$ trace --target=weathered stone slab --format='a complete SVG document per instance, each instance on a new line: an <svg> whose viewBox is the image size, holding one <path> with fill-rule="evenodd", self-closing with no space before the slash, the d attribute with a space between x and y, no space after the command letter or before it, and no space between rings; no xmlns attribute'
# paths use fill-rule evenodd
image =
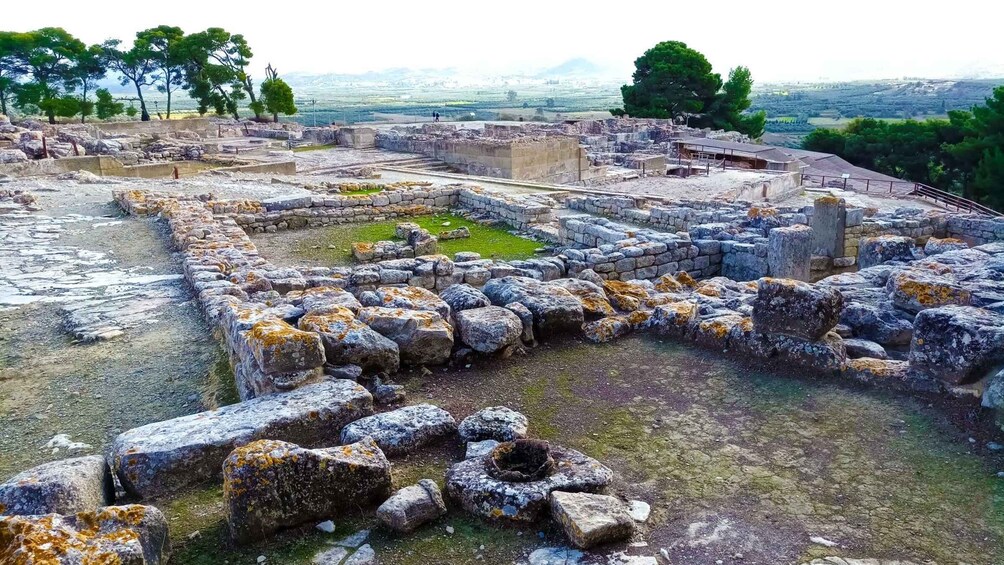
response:
<svg viewBox="0 0 1004 565"><path fill-rule="evenodd" d="M951 275L939 274L927 269L913 269L909 268L894 272L889 278L886 287L894 304L899 308L912 312L918 312L924 309L950 305L969 305L972 297L970 291L955 283Z"/></svg>
<svg viewBox="0 0 1004 565"><path fill-rule="evenodd" d="M283 441L259 440L235 449L223 463L224 499L231 538L237 543L245 543L258 540L282 529L337 516L341 510L366 506L386 497L391 491L390 463L372 439L366 439L354 444L322 449L308 449Z"/></svg>
<svg viewBox="0 0 1004 565"><path fill-rule="evenodd" d="M511 276L489 280L483 291L496 306L504 306L514 302L522 303L533 315L535 330L537 335L554 335L564 331L578 333L584 320L583 308L579 300L565 288L526 277Z"/></svg>
<svg viewBox="0 0 1004 565"><path fill-rule="evenodd" d="M586 339L595 343L603 343L629 334L632 330L632 326L626 316L613 316L585 323L582 327L583 334Z"/></svg>
<svg viewBox="0 0 1004 565"><path fill-rule="evenodd" d="M95 510L114 502L114 487L109 467L103 456L97 455L55 461L43 464L19 473L0 485L0 515L23 515L70 514Z"/></svg>
<svg viewBox="0 0 1004 565"><path fill-rule="evenodd" d="M841 322L852 328L854 335L860 338L870 340L883 345L903 345L911 342L913 330L913 324L899 316L897 311L888 303L875 305L858 302L853 302L845 307L841 315Z"/></svg>
<svg viewBox="0 0 1004 565"><path fill-rule="evenodd" d="M441 364L448 360L454 343L453 328L437 312L402 309L398 308L363 307L357 315L358 319L382 335L397 343L400 353L401 362L412 365Z"/></svg>
<svg viewBox="0 0 1004 565"><path fill-rule="evenodd" d="M446 411L430 404L409 406L359 419L345 427L341 434L341 443L345 444L358 442L367 437L372 437L383 451L390 456L409 453L425 445L442 439L457 432L456 420Z"/></svg>
<svg viewBox="0 0 1004 565"><path fill-rule="evenodd" d="M344 307L333 306L325 309L324 313L308 313L300 319L298 325L301 330L319 333L323 345L327 362L333 365L356 365L368 372L380 372L395 373L399 368L400 361L398 344L377 332L364 323L357 320L352 310Z"/></svg>
<svg viewBox="0 0 1004 565"><path fill-rule="evenodd" d="M455 284L448 287L441 292L439 297L450 306L454 316L459 312L470 309L481 308L491 305L491 301L480 291L468 284Z"/></svg>
<svg viewBox="0 0 1004 565"><path fill-rule="evenodd" d="M161 565L167 563L170 552L167 520L157 508L150 506L129 505L125 506L110 506L94 510L68 515L51 514L38 516L0 516L0 563L15 565L74 565L107 564L134 565Z"/></svg>
<svg viewBox="0 0 1004 565"><path fill-rule="evenodd" d="M435 481L428 479L422 479L417 484L403 488L388 499L378 508L377 513L378 518L391 529L403 533L410 533L422 525L438 518L447 512L446 506L439 488Z"/></svg>
<svg viewBox="0 0 1004 565"><path fill-rule="evenodd" d="M914 260L914 242L912 238L899 236L883 235L882 236L863 238L860 243L858 254L858 265L861 270L891 261L908 262Z"/></svg>
<svg viewBox="0 0 1004 565"><path fill-rule="evenodd" d="M768 244L767 261L770 276L805 281L810 280L810 262L812 255L812 229L804 225L796 225L789 227L780 227L772 229L768 234Z"/></svg>
<svg viewBox="0 0 1004 565"><path fill-rule="evenodd" d="M274 439L309 446L336 442L342 428L348 423L373 413L372 396L362 386L347 380L331 380L309 385L292 391L254 399L214 410L138 427L120 434L113 443L111 451L113 467L123 486L131 494L141 497L158 497L191 485L219 477L224 459L237 447L259 439Z"/></svg>
<svg viewBox="0 0 1004 565"><path fill-rule="evenodd" d="M914 323L914 331L909 358L912 367L930 376L951 384L961 384L978 378L995 363L1004 361L1004 314L968 306L946 306L924 310L918 314Z"/></svg>
<svg viewBox="0 0 1004 565"><path fill-rule="evenodd" d="M380 287L372 292L373 302L363 301L363 306L377 306L387 308L397 308L411 310L428 311L438 313L443 320L450 321L452 317L451 306L430 290L414 286L407 287Z"/></svg>
<svg viewBox="0 0 1004 565"><path fill-rule="evenodd" d="M320 338L316 333L301 331L278 319L267 319L255 323L247 333L248 344L262 371L267 374L280 373L288 373L316 368L324 364L324 352Z"/></svg>
<svg viewBox="0 0 1004 565"><path fill-rule="evenodd" d="M587 493L576 493L553 491L550 495L551 516L561 525L566 535L574 546L584 549L629 538L634 531L634 523L627 511L624 503L618 499L611 496Z"/></svg>
<svg viewBox="0 0 1004 565"><path fill-rule="evenodd" d="M765 333L784 334L811 340L819 339L833 328L838 323L843 304L843 297L836 289L811 285L803 282L786 279L763 278L758 281L757 297L753 304L752 319L756 330Z"/></svg>
<svg viewBox="0 0 1004 565"><path fill-rule="evenodd" d="M522 332L522 322L516 314L505 308L496 306L486 306L486 307L463 310L455 313L455 322L461 341L476 351L488 354L498 352L519 343Z"/></svg>
<svg viewBox="0 0 1004 565"><path fill-rule="evenodd" d="M814 209L811 222L812 236L812 249L815 254L830 257L843 257L846 222L846 203L844 199L831 196L823 196L815 200L813 204Z"/></svg>
<svg viewBox="0 0 1004 565"><path fill-rule="evenodd" d="M522 414L504 406L498 406L483 409L469 416L462 421L458 429L459 436L466 442L476 442L491 439L501 442L513 440L526 437L528 425L528 418Z"/></svg>

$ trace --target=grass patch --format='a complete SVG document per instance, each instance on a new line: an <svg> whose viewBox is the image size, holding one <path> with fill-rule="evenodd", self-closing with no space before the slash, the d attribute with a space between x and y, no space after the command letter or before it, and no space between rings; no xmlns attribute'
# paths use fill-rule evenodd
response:
<svg viewBox="0 0 1004 565"><path fill-rule="evenodd" d="M351 244L355 242L372 242L395 239L395 228L398 223L409 221L417 224L435 234L465 226L471 231L471 238L439 241L438 252L453 257L458 251L471 251L479 253L485 258L504 260L524 259L533 256L535 251L541 244L533 240L511 234L504 229L482 225L453 214L389 220L381 222L335 226L311 230L312 234L299 241L295 248L296 256L333 265L350 265L355 263L351 253Z"/></svg>
<svg viewBox="0 0 1004 565"><path fill-rule="evenodd" d="M323 145L307 145L295 147L291 150L295 153L299 153L320 150L334 149L337 146L334 144L327 144Z"/></svg>

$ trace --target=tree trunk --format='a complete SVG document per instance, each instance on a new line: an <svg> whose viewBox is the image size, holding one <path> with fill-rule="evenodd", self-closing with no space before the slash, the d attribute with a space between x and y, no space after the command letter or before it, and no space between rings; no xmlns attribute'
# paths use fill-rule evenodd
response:
<svg viewBox="0 0 1004 565"><path fill-rule="evenodd" d="M136 83L136 87L137 93L141 106L141 121L150 121L150 116L148 112L147 107L144 100L141 89L138 83Z"/></svg>
<svg viewBox="0 0 1004 565"><path fill-rule="evenodd" d="M170 82L168 80L167 84L167 105L166 116L169 121L171 117L171 102L172 98L170 86Z"/></svg>
<svg viewBox="0 0 1004 565"><path fill-rule="evenodd" d="M8 116L9 117L7 109L7 102L6 98L7 94L1 87L0 90L0 113Z"/></svg>
<svg viewBox="0 0 1004 565"><path fill-rule="evenodd" d="M276 123L278 123L279 119L278 120L278 115L277 113L273 113L273 121Z"/></svg>

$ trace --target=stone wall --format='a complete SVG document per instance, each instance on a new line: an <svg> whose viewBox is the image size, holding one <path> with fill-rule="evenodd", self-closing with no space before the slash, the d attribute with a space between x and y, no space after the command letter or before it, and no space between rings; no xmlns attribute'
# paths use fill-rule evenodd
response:
<svg viewBox="0 0 1004 565"><path fill-rule="evenodd" d="M458 206L477 214L486 214L495 219L500 220L518 230L528 230L534 225L553 221L552 211L556 204L553 199L545 196L523 195L516 196L499 193L493 193L470 188L465 188L459 191Z"/></svg>
<svg viewBox="0 0 1004 565"><path fill-rule="evenodd" d="M947 221L946 230L948 236L960 239L971 245L980 245L1004 240L1004 217L993 218L975 215L951 216Z"/></svg>
<svg viewBox="0 0 1004 565"><path fill-rule="evenodd" d="M421 154L447 163L467 174L517 180L553 183L572 183L604 174L605 169L592 167L585 153L580 147L576 138L568 136L552 136L532 138L499 139L487 138L455 138L426 135L413 135L393 131L376 133L375 146L394 151Z"/></svg>
<svg viewBox="0 0 1004 565"><path fill-rule="evenodd" d="M259 202L257 207L253 202L237 210L232 203L219 203L217 213L232 214L235 222L242 228L252 233L273 232L279 230L307 227L319 227L353 222L376 221L387 219L437 213L458 205L460 187L440 187L424 189L385 190L379 193L366 195L314 195L276 198Z"/></svg>

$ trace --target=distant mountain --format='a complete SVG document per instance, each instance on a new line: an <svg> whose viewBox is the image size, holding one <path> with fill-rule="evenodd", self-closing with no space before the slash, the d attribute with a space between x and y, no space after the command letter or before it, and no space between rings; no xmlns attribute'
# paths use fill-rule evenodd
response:
<svg viewBox="0 0 1004 565"><path fill-rule="evenodd" d="M325 86L334 83L385 83L420 82L434 80L445 80L457 75L457 70L453 68L426 69L393 68L354 74L340 73L325 73L321 74L307 73L290 73L283 75L283 79L293 88L319 86Z"/></svg>
<svg viewBox="0 0 1004 565"><path fill-rule="evenodd" d="M589 77L596 77L608 74L608 70L584 58L573 58L558 65L539 72L536 76L538 78Z"/></svg>

